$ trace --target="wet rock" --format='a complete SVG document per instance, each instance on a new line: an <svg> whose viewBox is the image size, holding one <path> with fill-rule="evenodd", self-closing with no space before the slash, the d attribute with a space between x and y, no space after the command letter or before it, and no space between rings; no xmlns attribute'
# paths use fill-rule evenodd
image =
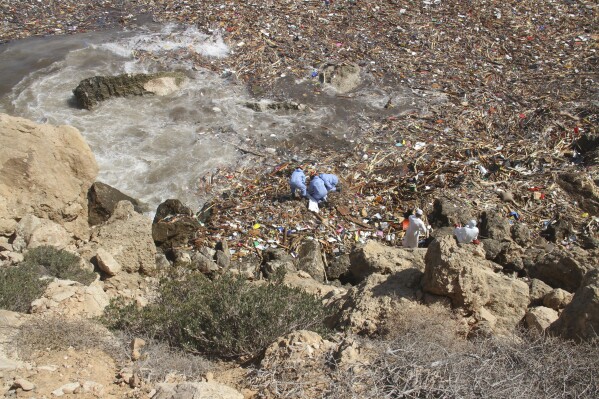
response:
<svg viewBox="0 0 599 399"><path fill-rule="evenodd" d="M322 282L326 280L325 268L322 258L321 248L319 242L315 240L305 240L302 244L299 250L299 258L297 266L297 269L306 272L316 280Z"/></svg>
<svg viewBox="0 0 599 399"><path fill-rule="evenodd" d="M178 200L174 199L169 199L159 205L152 226L152 236L156 246L160 248L166 253L178 247L183 247L188 246L190 241L195 237L195 233L199 229L200 224L194 216L192 211Z"/></svg>
<svg viewBox="0 0 599 399"><path fill-rule="evenodd" d="M123 97L149 95L151 94L160 95L167 95L179 89L186 79L185 75L180 72L161 72L154 74L126 74L115 76L96 76L82 80L73 91L77 105L81 108L87 109L91 109L99 103L112 97Z"/></svg>
<svg viewBox="0 0 599 399"><path fill-rule="evenodd" d="M357 282L361 281L371 274L375 273L382 274L389 274L402 271L406 274L413 273L420 277L424 269L424 257L426 253L426 249L413 249L391 248L376 241L370 240L365 244L356 246L350 255L350 267L349 274L352 281Z"/></svg>
<svg viewBox="0 0 599 399"><path fill-rule="evenodd" d="M566 339L572 339L577 341L598 339L599 333L599 269L594 269L586 274L580 288L575 293L571 303L563 310L558 320L550 326L549 331L553 334L558 335Z"/></svg>
<svg viewBox="0 0 599 399"><path fill-rule="evenodd" d="M126 200L132 203L136 212L143 213L146 209L142 206L140 202L112 187L102 182L95 182L88 191L88 206L89 212L88 221L91 226L100 224L108 220L110 217L117 203L122 200Z"/></svg>
<svg viewBox="0 0 599 399"><path fill-rule="evenodd" d="M557 288L553 290L546 294L543 300L543 306L553 309L557 311L562 309L566 307L572 300L573 294L562 289Z"/></svg>
<svg viewBox="0 0 599 399"><path fill-rule="evenodd" d="M259 102L246 102L245 106L257 112L264 112L269 110L273 110L277 111L282 110L286 110L301 111L306 109L305 105L293 101L289 102L273 102L264 100Z"/></svg>
<svg viewBox="0 0 599 399"><path fill-rule="evenodd" d="M445 199L435 199L432 213L428 215L429 222L434 228L448 227L452 227L452 235L453 233L453 226L456 224L466 225L470 220L475 219L468 209L456 205Z"/></svg>
<svg viewBox="0 0 599 399"><path fill-rule="evenodd" d="M320 66L319 79L322 84L329 84L339 93L346 93L358 87L361 82L360 73L360 68L357 64L351 63L334 64L328 63Z"/></svg>
<svg viewBox="0 0 599 399"><path fill-rule="evenodd" d="M480 235L481 237L494 239L500 241L511 241L511 227L508 218L498 212L488 212L483 212L481 219L480 230Z"/></svg>
<svg viewBox="0 0 599 399"><path fill-rule="evenodd" d="M599 188L589 176L583 173L575 172L560 174L557 181L561 188L567 192L576 199L581 209L592 214L599 214Z"/></svg>

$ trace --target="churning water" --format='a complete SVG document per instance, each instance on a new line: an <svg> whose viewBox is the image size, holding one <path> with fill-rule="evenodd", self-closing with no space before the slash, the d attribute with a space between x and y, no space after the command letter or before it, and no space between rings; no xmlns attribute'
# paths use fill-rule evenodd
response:
<svg viewBox="0 0 599 399"><path fill-rule="evenodd" d="M339 116L333 106L320 106L308 111L286 111L256 112L243 105L247 101L252 101L245 88L216 73L195 68L189 63L172 64L169 69L184 69L190 78L182 90L164 97L113 98L100 104L91 111L78 109L72 106L72 91L82 79L98 75L115 75L125 73L156 72L156 62L140 60L133 55L140 50L151 56L142 59L149 60L167 51L194 52L208 58L227 57L230 50L218 35L208 36L195 29L169 25L133 32L104 32L17 41L0 47L0 111L43 123L72 125L80 130L94 153L100 169L99 180L149 204L152 210L165 199L176 198L195 208L204 200L196 194L198 179L217 168L234 166L243 160L237 146L251 146L261 142L285 139L306 129L321 127L325 124L332 126L347 118ZM335 128L340 131L348 126L342 124Z"/></svg>

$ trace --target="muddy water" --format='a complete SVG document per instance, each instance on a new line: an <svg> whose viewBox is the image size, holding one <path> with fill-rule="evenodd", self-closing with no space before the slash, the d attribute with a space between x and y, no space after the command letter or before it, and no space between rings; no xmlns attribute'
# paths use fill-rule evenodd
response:
<svg viewBox="0 0 599 399"><path fill-rule="evenodd" d="M135 51L145 51L158 57L169 51L192 51L209 58L226 58L230 51L220 37L206 35L194 29L169 25L151 27L132 32L105 32L19 41L0 46L0 112L28 118L41 123L68 124L77 127L82 133L92 149L100 168L99 180L147 203L153 209L166 198L178 198L195 208L205 200L196 193L197 180L216 169L252 161L238 149L242 147L303 157L302 150L304 140L323 145L342 147L359 133L358 122L362 115L390 112L383 107L391 95L407 99L391 112L397 112L416 105L407 92L397 91L393 93L366 84L356 93L341 97L320 89L308 70L304 80L282 80L278 87L282 96L308 104L307 110L255 112L244 105L253 100L245 88L226 77L185 63L174 63L169 67L186 71L189 79L180 91L165 97L116 98L103 103L91 111L73 108L72 91L82 79L97 75L154 72L162 68L149 61L139 61L133 56Z"/></svg>

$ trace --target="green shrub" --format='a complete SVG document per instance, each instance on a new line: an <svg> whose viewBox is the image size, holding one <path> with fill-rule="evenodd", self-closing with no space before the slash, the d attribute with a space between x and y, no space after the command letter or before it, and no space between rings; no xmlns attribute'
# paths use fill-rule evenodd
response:
<svg viewBox="0 0 599 399"><path fill-rule="evenodd" d="M22 265L5 268L0 269L0 308L18 312L28 312L31 302L41 296L45 290L49 282L48 280L40 280L39 269L29 264L22 264Z"/></svg>
<svg viewBox="0 0 599 399"><path fill-rule="evenodd" d="M213 281L199 273L191 273L183 277L162 280L159 291L159 300L141 309L121 302L113 302L106 310L104 320L111 328L122 329L133 333L167 341L171 345L181 347L192 352L228 358L252 357L257 355L278 337L299 329L307 329L322 333L326 332L323 322L327 315L324 307L319 299L299 289L287 287L278 280L260 285L252 284L239 277L224 275Z"/></svg>
<svg viewBox="0 0 599 399"><path fill-rule="evenodd" d="M33 268L39 268L41 273L47 275L58 278L80 282L81 284L88 285L95 280L96 275L93 271L85 270L80 266L80 260L78 256L67 251L46 245L34 248L28 251L25 255L24 261L22 265L26 265Z"/></svg>

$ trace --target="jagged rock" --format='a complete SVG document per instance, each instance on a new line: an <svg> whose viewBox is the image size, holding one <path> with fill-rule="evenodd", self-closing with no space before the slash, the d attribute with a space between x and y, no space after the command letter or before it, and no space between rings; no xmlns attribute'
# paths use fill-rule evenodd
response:
<svg viewBox="0 0 599 399"><path fill-rule="evenodd" d="M426 266L422 281L425 292L449 297L452 301L453 306L484 315L487 310L496 320L495 326L490 326L498 332L510 331L517 325L524 315L529 302L529 290L526 283L494 272L495 265L485 259L484 252L477 246L459 246L452 237L443 237L442 239L433 241L429 247L425 258Z"/></svg>
<svg viewBox="0 0 599 399"><path fill-rule="evenodd" d="M290 271L285 274L283 282L287 286L299 288L306 292L322 298L325 305L327 305L339 299L348 292L346 289L322 283L315 280L307 273L303 271Z"/></svg>
<svg viewBox="0 0 599 399"><path fill-rule="evenodd" d="M154 74L126 74L115 76L96 76L82 80L73 91L76 101L79 107L89 110L99 103L112 97L120 97L139 96L152 94L159 95L167 95L179 89L185 81L186 77L183 73L177 72L161 72Z"/></svg>
<svg viewBox="0 0 599 399"><path fill-rule="evenodd" d="M42 219L49 219L63 226L69 233L77 238L86 238L89 231L87 220L87 192L96 177L98 169L94 156L78 130L69 126L38 125L28 120L0 114L0 212L0 235L11 236L15 231L18 221L30 214Z"/></svg>
<svg viewBox="0 0 599 399"><path fill-rule="evenodd" d="M433 205L433 211L428 216L428 220L431 225L436 228L451 227L451 231L453 235L453 226L456 224L466 225L470 220L475 219L469 210L451 203L448 199L442 198L440 199L435 199Z"/></svg>
<svg viewBox="0 0 599 399"><path fill-rule="evenodd" d="M97 317L102 315L104 309L109 303L109 297L104 291L101 281L94 281L89 286L85 286L77 282L66 280L55 280L48 285L42 297L32 302L31 307L31 313L47 313L69 317L75 316L82 317Z"/></svg>
<svg viewBox="0 0 599 399"><path fill-rule="evenodd" d="M559 174L558 183L563 189L576 199L581 209L592 214L599 214L599 188L589 176L579 172L572 172L568 173Z"/></svg>
<svg viewBox="0 0 599 399"><path fill-rule="evenodd" d="M321 249L319 242L315 240L305 240L302 244L299 250L299 257L297 266L297 270L301 270L306 272L316 280L322 282L326 280L324 261L323 263Z"/></svg>
<svg viewBox="0 0 599 399"><path fill-rule="evenodd" d="M531 279L529 287L530 305L535 306L542 305L544 298L548 293L552 291L551 287L542 281L537 279Z"/></svg>
<svg viewBox="0 0 599 399"><path fill-rule="evenodd" d="M495 239L482 239L481 242L485 251L485 255L486 259L493 261L501 252L505 244Z"/></svg>
<svg viewBox="0 0 599 399"><path fill-rule="evenodd" d="M358 285L353 287L349 290L338 321L338 326L348 328L353 332L357 334L373 335L379 332L388 314L398 307L408 304L416 300L422 272L414 273L412 268L405 269L388 275L372 274Z"/></svg>
<svg viewBox="0 0 599 399"><path fill-rule="evenodd" d="M219 271L220 269L219 265L215 261L199 252L192 252L190 264L192 268L199 271L204 274L210 275Z"/></svg>
<svg viewBox="0 0 599 399"><path fill-rule="evenodd" d="M529 276L543 281L554 288L561 288L567 291L572 292L578 289L585 274L593 265L581 261L574 256L574 252L567 252L558 249L546 254L535 264L527 270Z"/></svg>
<svg viewBox="0 0 599 399"><path fill-rule="evenodd" d="M153 274L156 269L156 249L151 233L151 221L146 217L134 211L133 205L127 201L120 201L114 209L113 214L107 222L93 228L90 244L106 249L121 266L124 271L130 273L140 272L149 275Z"/></svg>
<svg viewBox="0 0 599 399"><path fill-rule="evenodd" d="M231 254L228 247L226 240L217 242L215 250L216 250L215 259L217 265L223 268L228 269L231 263Z"/></svg>
<svg viewBox="0 0 599 399"><path fill-rule="evenodd" d="M173 199L169 199L159 205L152 226L152 234L155 244L165 252L173 250L174 248L187 246L201 225L193 215L191 209L182 204L179 200Z"/></svg>
<svg viewBox="0 0 599 399"><path fill-rule="evenodd" d="M111 254L103 248L97 248L96 258L98 266L105 273L110 276L114 276L118 274L122 269L121 265L117 262Z"/></svg>
<svg viewBox="0 0 599 399"><path fill-rule="evenodd" d="M350 255L350 267L349 274L352 280L356 282L362 281L368 276L373 273L384 274L388 274L401 271L405 274L413 273L416 276L421 276L424 269L424 257L426 253L426 249L412 249L392 248L370 239L366 244L356 246Z"/></svg>
<svg viewBox="0 0 599 399"><path fill-rule="evenodd" d="M572 223L564 219L558 219L557 221L551 224L541 233L543 237L552 242L560 242L564 240L569 238L573 233L573 228Z"/></svg>
<svg viewBox="0 0 599 399"><path fill-rule="evenodd" d="M482 237L494 239L500 241L511 241L511 227L508 218L498 212L483 212L482 214L480 227L480 236Z"/></svg>
<svg viewBox="0 0 599 399"><path fill-rule="evenodd" d="M540 307L535 307L528 310L525 316L525 321L528 328L535 331L539 333L543 333L550 325L558 319L558 313L553 309L547 307L539 306Z"/></svg>
<svg viewBox="0 0 599 399"><path fill-rule="evenodd" d="M511 227L511 237L516 243L522 247L529 247L531 240L531 233L529 228L525 224L521 223L514 223Z"/></svg>
<svg viewBox="0 0 599 399"><path fill-rule="evenodd" d="M226 385L215 382L184 382L179 384L165 383L161 383L156 386L156 392L152 399L244 399L244 396L238 391Z"/></svg>
<svg viewBox="0 0 599 399"><path fill-rule="evenodd" d="M320 66L319 80L323 84L328 84L335 88L338 93L346 93L358 87L361 82L360 73L360 67L356 64L351 63L335 64L328 63Z"/></svg>
<svg viewBox="0 0 599 399"><path fill-rule="evenodd" d="M577 341L598 339L599 335L599 269L594 269L586 274L580 288L576 291L570 304L565 307L557 321L550 326L549 331L554 334L566 339L572 339Z"/></svg>
<svg viewBox="0 0 599 399"><path fill-rule="evenodd" d="M326 276L329 281L342 279L347 276L351 265L350 258L349 254L344 254L337 256L333 257L326 268Z"/></svg>
<svg viewBox="0 0 599 399"><path fill-rule="evenodd" d="M125 200L132 203L136 212L143 213L145 209L140 202L112 187L102 182L95 182L88 191L88 202L89 214L88 221L91 226L100 224L107 221L110 217L116 205L120 201Z"/></svg>
<svg viewBox="0 0 599 399"><path fill-rule="evenodd" d="M573 296L574 295L564 290L559 288L553 290L546 294L543 300L543 306L556 310L560 310L564 308L572 301Z"/></svg>
<svg viewBox="0 0 599 399"><path fill-rule="evenodd" d="M504 242L502 246L501 250L497 256L492 260L504 267L502 268L507 271L512 271L517 272L520 276L524 269L524 265L522 259L525 252L524 249L517 244L513 242Z"/></svg>
<svg viewBox="0 0 599 399"><path fill-rule="evenodd" d="M59 224L47 219L41 219L30 214L19 221L15 230L15 238L13 242L13 248L17 251L22 251L45 245L49 245L57 248L64 249L71 245L73 240L72 236L68 233L64 227Z"/></svg>
<svg viewBox="0 0 599 399"><path fill-rule="evenodd" d="M276 249L270 248L263 252L263 261L261 266L261 270L264 275L268 277L274 273L278 269L282 268L289 272L294 272L297 270L295 266L294 260L292 256L282 249Z"/></svg>

